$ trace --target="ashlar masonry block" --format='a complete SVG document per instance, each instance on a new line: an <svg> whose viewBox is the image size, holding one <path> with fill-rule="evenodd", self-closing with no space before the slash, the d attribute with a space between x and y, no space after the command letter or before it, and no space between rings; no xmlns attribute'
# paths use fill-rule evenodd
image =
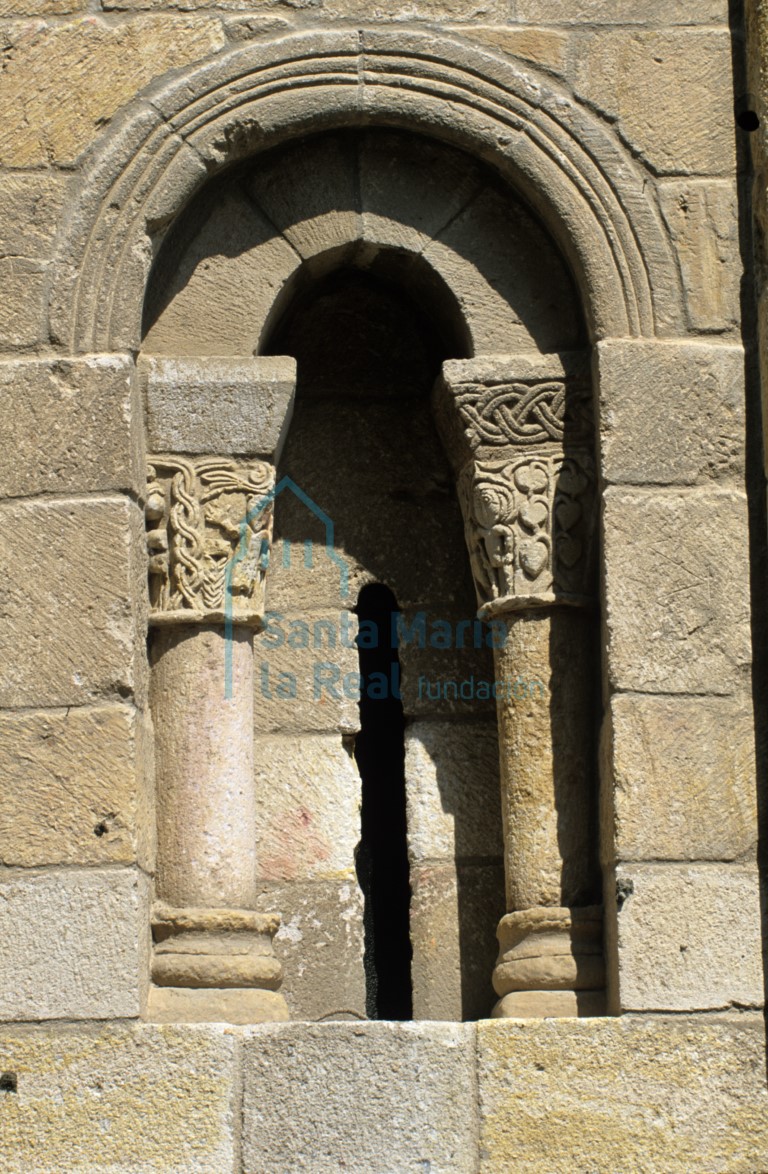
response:
<svg viewBox="0 0 768 1174"><path fill-rule="evenodd" d="M147 877L133 868L24 872L14 870L0 871L0 1020L23 1020L136 1018L142 1011L148 977L149 923Z"/></svg>
<svg viewBox="0 0 768 1174"><path fill-rule="evenodd" d="M140 701L144 693L145 656L142 604L146 596L144 559L139 557L144 526L137 507L130 500L118 496L63 500L37 500L0 504L0 555L5 572L3 588L4 623L0 635L0 706L64 706L135 695Z"/></svg>
<svg viewBox="0 0 768 1174"><path fill-rule="evenodd" d="M662 1170L667 1174L690 1174L691 1170L746 1173L768 1167L768 1096L765 1083L765 1034L761 1016L753 1014L734 1017L717 1016L487 1022L478 1025L478 1073L480 1108L480 1174L572 1174L576 1170L638 1174Z"/></svg>
<svg viewBox="0 0 768 1174"><path fill-rule="evenodd" d="M40 27L35 37L24 36L23 26L14 31L13 51L0 83L0 104L7 110L23 101L25 119L8 118L0 132L0 163L17 168L54 164L71 165L90 145L98 128L152 80L173 68L203 59L226 44L220 22L207 16L159 14L111 25L97 16Z"/></svg>
<svg viewBox="0 0 768 1174"><path fill-rule="evenodd" d="M687 28L647 29L601 29L583 33L575 48L576 68L574 86L577 95L616 122L620 134L636 149L657 174L723 175L734 170L733 95L730 36L727 27L715 30Z"/></svg>
<svg viewBox="0 0 768 1174"><path fill-rule="evenodd" d="M494 722L467 722L459 723L419 721L407 727L405 768L408 799L409 850L413 860L452 860L456 857L501 858L503 852L497 730Z"/></svg>
<svg viewBox="0 0 768 1174"><path fill-rule="evenodd" d="M615 899L607 913L607 958L616 971L609 983L609 998L615 1012L638 1011L686 1011L726 1009L732 1006L757 1008L763 1005L764 993L761 959L761 924L758 873L755 865L705 864L622 864L616 872Z"/></svg>
<svg viewBox="0 0 768 1174"><path fill-rule="evenodd" d="M30 173L3 172L0 176L0 253L33 258L46 258L51 252L69 181L68 177L45 171ZM51 8L57 0L30 0L29 10L45 6ZM8 4L2 4L2 16L6 16ZM63 0L62 7L69 6L68 0Z"/></svg>
<svg viewBox="0 0 768 1174"><path fill-rule="evenodd" d="M752 710L749 698L663 697L635 694L617 694L612 697L604 739L610 795L604 796L604 863L620 860L734 860L754 853L757 845L757 816L754 737Z"/></svg>
<svg viewBox="0 0 768 1174"><path fill-rule="evenodd" d="M0 363L0 496L11 497L48 493L73 493L116 490L141 491L145 479L142 456L141 416L132 357L125 355L101 355L72 360L11 360Z"/></svg>
<svg viewBox="0 0 768 1174"><path fill-rule="evenodd" d="M319 880L346 877L354 867L354 854L360 835L360 777L351 752L338 734L305 734L299 743L294 735L261 735L255 743L255 768L257 803L257 866L259 880L264 882L294 880L300 877Z"/></svg>
<svg viewBox="0 0 768 1174"><path fill-rule="evenodd" d="M246 1174L264 1174L268 1171L310 1169L315 1174L329 1174L345 1168L368 1172L437 1170L468 1174L476 1169L475 1132L473 1024L369 1023L294 1024L274 1029L265 1026L245 1032L244 1053L245 1075L243 1133L243 1168Z"/></svg>
<svg viewBox="0 0 768 1174"><path fill-rule="evenodd" d="M148 870L152 870L154 833L151 792L151 741L142 715L129 705L114 705L0 713L0 773L4 782L0 794L0 864L7 866L129 864L137 861Z"/></svg>
<svg viewBox="0 0 768 1174"><path fill-rule="evenodd" d="M48 1174L52 1171L108 1170L113 1174L167 1174L171 1170L194 1170L196 1174L233 1174L236 1170L237 1039L223 1026L90 1025L75 1027L8 1028L0 1034L0 1053L3 1069L16 1073L17 1093L3 1096L0 1163L7 1174Z"/></svg>
<svg viewBox="0 0 768 1174"><path fill-rule="evenodd" d="M600 389L600 421L602 472L608 483L689 485L742 480L744 464L744 352L740 346L654 341L617 340L597 344L597 377Z"/></svg>
<svg viewBox="0 0 768 1174"><path fill-rule="evenodd" d="M746 681L751 657L748 586L749 551L745 497L739 492L703 490L631 490L608 489L603 512L608 677L617 689L645 692L730 694Z"/></svg>

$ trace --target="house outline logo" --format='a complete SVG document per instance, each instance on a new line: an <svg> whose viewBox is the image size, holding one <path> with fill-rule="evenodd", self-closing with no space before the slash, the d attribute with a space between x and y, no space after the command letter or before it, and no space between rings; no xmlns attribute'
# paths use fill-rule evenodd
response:
<svg viewBox="0 0 768 1174"><path fill-rule="evenodd" d="M325 528L324 548L328 558L339 568L339 592L342 602L349 597L349 570L347 562L335 549L335 527L332 518L289 476L285 475L277 481L273 488L249 509L242 519L239 526L240 534L237 549L227 562L225 576L225 700L233 698L233 638L234 626L232 581L235 568L245 558L248 551L248 540L251 523L268 506L275 501L284 491L289 490ZM271 552L270 542L263 538L255 567L266 574L270 562ZM304 544L305 556L305 566L312 568L312 540L306 540ZM284 555L284 565L290 565L290 542L287 562Z"/></svg>

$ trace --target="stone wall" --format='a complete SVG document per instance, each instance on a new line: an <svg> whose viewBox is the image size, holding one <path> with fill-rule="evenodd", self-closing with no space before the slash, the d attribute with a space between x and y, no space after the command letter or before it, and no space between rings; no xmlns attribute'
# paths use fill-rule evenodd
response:
<svg viewBox="0 0 768 1174"><path fill-rule="evenodd" d="M17 1092L2 1094L4 1163L10 1174L33 1170L188 1171L261 1174L305 1168L328 1173L349 1168L380 1172L436 1170L459 1174L502 1174L510 1169L568 1174L575 1169L688 1172L692 1169L747 1172L763 1168L768 1158L762 1017L745 1015L494 1022L476 1024L295 1024L240 1028L222 1026L65 1026L41 1032L17 1026L3 1033L3 1061L15 1073Z"/></svg>
<svg viewBox="0 0 768 1174"><path fill-rule="evenodd" d="M761 937L744 426L756 414L745 373L755 341L749 312L748 160L733 101L741 96L744 38L725 0L519 0L401 4L122 0L0 0L3 59L0 75L0 524L5 573L0 634L0 1150L5 1170L310 1170L752 1171L767 1167ZM288 714L257 689L255 709L261 903L284 914L276 942L294 1023L248 1027L141 1023L146 1014L155 851L153 732L149 721L144 507L147 403L135 355L247 355L268 347L306 261L354 244L421 255L454 293L464 327L440 358L591 347L599 410L603 688L600 799L610 1018L416 1024L300 1022L365 1011L361 903L354 866L360 786L350 746L358 722L354 701L322 711L301 697ZM301 388L285 464L326 498L355 538L340 543L358 589L389 574L399 604L463 614L473 603L457 503L422 393L402 385L395 405L371 389L363 410L345 400L343 385ZM481 1018L500 889L500 826L489 806L497 731L488 714L422 709L412 691L405 696L416 1019ZM288 505L278 507L271 607L288 616L339 619L338 593L281 564L293 522ZM762 355L765 85L763 4L749 4L750 83L763 124L753 143ZM405 683L435 670L402 654ZM361 169L348 167L350 135L363 144ZM421 564L403 556L402 536L425 552ZM418 303L429 295L416 263L411 278ZM360 529L379 510L385 538ZM355 494L333 482L343 462ZM344 462L327 460L343 431Z"/></svg>

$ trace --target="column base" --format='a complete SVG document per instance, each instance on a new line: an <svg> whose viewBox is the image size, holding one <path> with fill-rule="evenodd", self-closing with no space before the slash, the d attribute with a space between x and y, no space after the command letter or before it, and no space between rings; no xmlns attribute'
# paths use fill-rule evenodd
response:
<svg viewBox="0 0 768 1174"><path fill-rule="evenodd" d="M522 1018L541 1019L545 1018L602 1017L606 1015L606 997L604 991L534 991L529 990L509 993L497 1002L491 1013L491 1018Z"/></svg>
<svg viewBox="0 0 768 1174"><path fill-rule="evenodd" d="M284 1022L289 1020L288 1008L284 998L280 993L252 988L232 989L159 987L152 984L149 991L146 1018L149 1022L162 1023L195 1023L220 1022L242 1025L270 1022Z"/></svg>
<svg viewBox="0 0 768 1174"><path fill-rule="evenodd" d="M602 906L577 908L537 907L509 914L502 918L497 931L500 947L499 955L493 975L493 986L500 1000L493 1012L493 1017L551 1017L604 1014L605 971L602 936Z"/></svg>
<svg viewBox="0 0 768 1174"><path fill-rule="evenodd" d="M211 908L175 908L158 901L152 909L153 948L151 980L159 987L228 989L251 988L275 992L282 983L282 966L274 954L273 939L280 924L280 915L259 913L251 910Z"/></svg>

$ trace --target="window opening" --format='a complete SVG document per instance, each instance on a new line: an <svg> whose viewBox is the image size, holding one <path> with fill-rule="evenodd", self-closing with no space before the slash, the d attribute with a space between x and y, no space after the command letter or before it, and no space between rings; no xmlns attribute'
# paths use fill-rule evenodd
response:
<svg viewBox="0 0 768 1174"><path fill-rule="evenodd" d="M395 635L397 606L393 593L382 584L363 587L356 608L361 630L358 640L361 686L360 715L361 728L355 742L355 756L362 782L361 837L356 860L358 879L364 898L364 922L366 994L366 1011L370 1019L411 1020L412 1014L411 960L412 954L409 920L411 894L407 842L404 730L405 724L399 686L399 659Z"/></svg>

